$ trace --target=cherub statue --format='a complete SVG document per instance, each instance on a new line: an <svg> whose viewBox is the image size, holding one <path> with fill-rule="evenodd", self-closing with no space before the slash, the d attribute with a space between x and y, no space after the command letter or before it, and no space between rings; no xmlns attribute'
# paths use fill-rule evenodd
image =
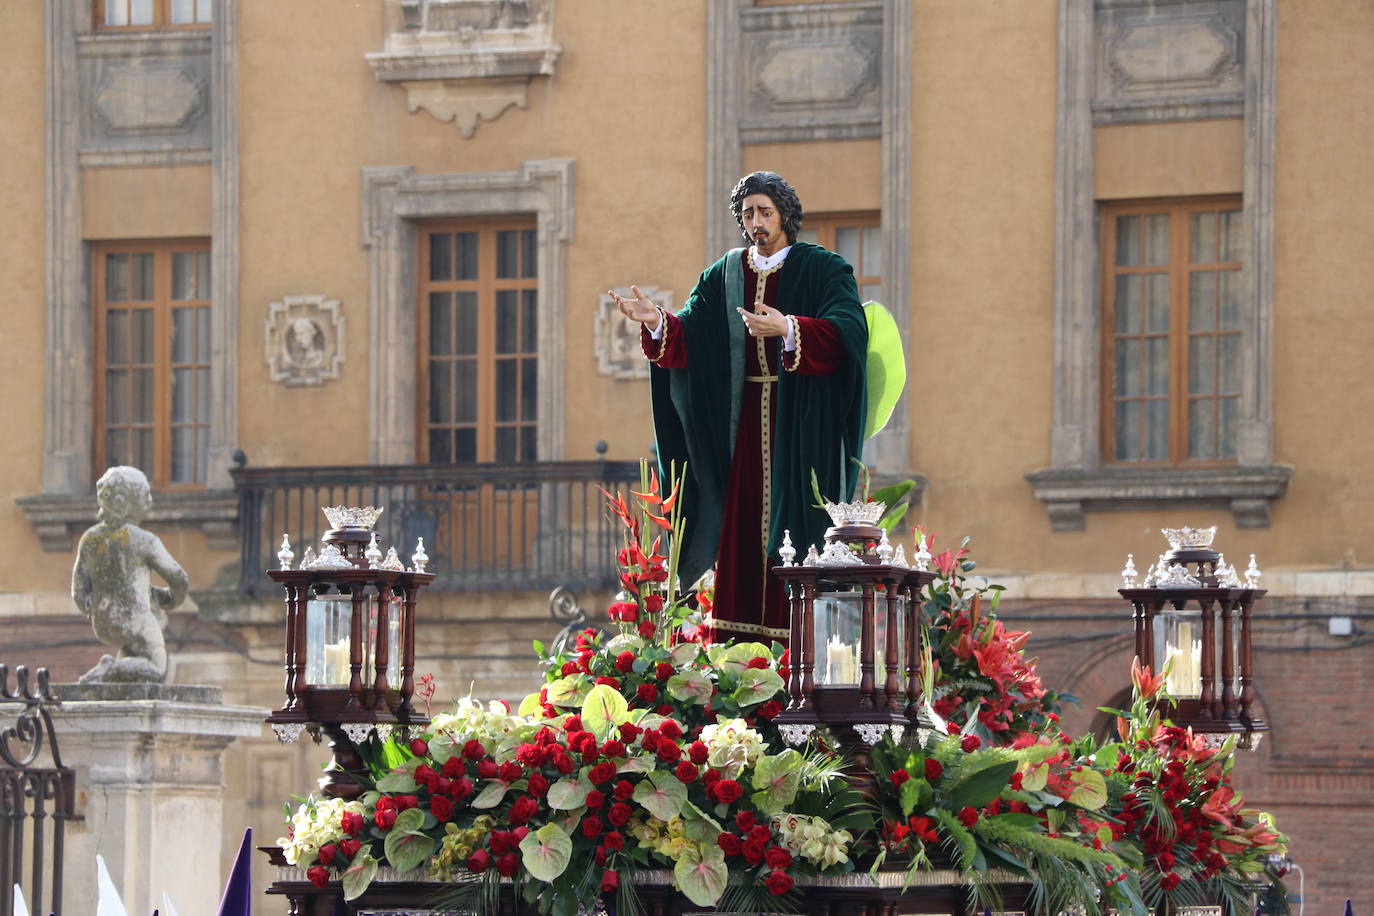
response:
<svg viewBox="0 0 1374 916"><path fill-rule="evenodd" d="M153 505L146 475L135 467L110 467L97 482L98 522L81 536L73 570L72 597L79 610L90 619L97 638L104 644L120 648L117 656L103 655L99 663L79 678L80 683L119 682L163 682L167 672L167 653L162 629L167 621L166 612L185 600L189 578L155 535L138 526ZM149 570L156 571L169 587L151 585Z"/></svg>

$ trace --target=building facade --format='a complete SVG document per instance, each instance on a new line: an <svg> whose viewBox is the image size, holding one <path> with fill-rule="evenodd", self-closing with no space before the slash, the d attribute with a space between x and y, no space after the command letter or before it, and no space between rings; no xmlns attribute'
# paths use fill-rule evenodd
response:
<svg viewBox="0 0 1374 916"><path fill-rule="evenodd" d="M423 605L418 671L434 671L445 693L519 697L536 683L529 639L552 636L548 590L567 584L594 616L602 611L607 543L593 484L619 476L651 447L647 374L636 340L604 293L637 284L668 307L684 300L702 267L739 242L726 200L740 174L766 168L790 178L806 206L805 233L851 260L864 296L886 303L907 331L908 392L867 456L881 475L920 480L915 518L945 544L969 534L981 569L1009 586L1002 615L1035 633L1047 682L1084 699L1069 723L1083 729L1126 682L1130 617L1114 591L1126 553L1153 557L1164 525L1216 523L1233 562L1256 553L1271 591L1256 627L1262 707L1275 732L1240 765L1250 800L1279 814L1314 908L1374 904L1374 879L1354 861L1374 812L1374 747L1364 726L1374 695L1374 495L1367 486L1374 390L1361 363L1374 323L1361 292L1373 283L1374 107L1362 85L1374 62L1374 8L1362 0L701 0L291 0L13 0L0 6L9 92L0 93L0 284L11 300L0 321L0 357L10 369L0 450L0 612L11 635L0 658L76 677L101 652L67 596L75 539L94 519L93 482L108 464L135 463L154 483L153 527L192 575L193 602L172 615L173 679L224 685L232 702L279 704L281 608L262 575L284 530L300 550L325 527L315 507L337 501L382 502L402 555L423 535L446 586ZM232 752L226 831L251 823L270 840L284 799L307 788L323 752L261 740Z"/></svg>

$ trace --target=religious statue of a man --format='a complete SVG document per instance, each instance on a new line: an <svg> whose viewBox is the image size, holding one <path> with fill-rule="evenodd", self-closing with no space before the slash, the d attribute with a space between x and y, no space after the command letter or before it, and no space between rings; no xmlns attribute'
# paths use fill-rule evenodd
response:
<svg viewBox="0 0 1374 916"><path fill-rule="evenodd" d="M782 584L770 572L785 530L798 545L820 543L829 521L812 496L811 473L828 499L848 500L852 495L865 424L867 326L850 264L821 246L796 241L804 212L794 188L775 172L754 172L741 179L730 196L731 210L749 247L732 250L704 271L682 309L669 315L631 286L634 299L612 294L624 315L641 324L641 343L651 365L651 388L656 441L661 467L686 464L683 511L686 521L680 570L683 582L691 582L716 563L714 609L705 622L711 638L788 638L788 620Z"/></svg>
<svg viewBox="0 0 1374 916"><path fill-rule="evenodd" d="M163 632L168 612L187 597L188 577L156 535L138 526L153 506L147 477L135 467L110 467L97 482L98 522L81 536L72 578L72 597L78 609L90 619L96 636L104 644L119 648L118 657L105 654L97 665L80 677L80 683L121 682L162 682L166 678L168 661ZM151 585L150 572L155 572L167 583L167 587Z"/></svg>

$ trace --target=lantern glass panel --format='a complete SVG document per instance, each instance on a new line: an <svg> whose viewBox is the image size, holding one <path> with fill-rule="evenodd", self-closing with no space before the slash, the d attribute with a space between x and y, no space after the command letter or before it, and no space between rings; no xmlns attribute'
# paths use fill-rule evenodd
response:
<svg viewBox="0 0 1374 916"><path fill-rule="evenodd" d="M387 639L387 682L390 687L399 689L401 682L401 649L400 642L402 602L399 596L391 595L388 600ZM366 684L374 683L376 674L375 654L376 640L380 618L379 609L379 596L374 592L370 592L367 597L368 626L364 628L364 660L367 672Z"/></svg>
<svg viewBox="0 0 1374 916"><path fill-rule="evenodd" d="M858 686L861 678L862 593L858 591L817 593L815 604L815 625L814 644L816 648L815 679L819 686ZM875 621L874 676L880 687L886 676L886 594L876 591L874 601ZM905 671L902 663L905 632L905 597L901 597L897 609L897 662L899 683L905 686Z"/></svg>
<svg viewBox="0 0 1374 916"><path fill-rule="evenodd" d="M1161 648L1157 665L1162 671L1168 665L1166 688L1174 698L1197 698L1201 696L1202 686L1201 664L1202 656L1202 631L1200 611L1171 611L1159 613L1154 620L1154 645Z"/></svg>
<svg viewBox="0 0 1374 916"><path fill-rule="evenodd" d="M352 598L346 594L316 596L308 600L306 610L306 645L305 676L307 684L319 686L348 686L350 678L350 632L352 620Z"/></svg>

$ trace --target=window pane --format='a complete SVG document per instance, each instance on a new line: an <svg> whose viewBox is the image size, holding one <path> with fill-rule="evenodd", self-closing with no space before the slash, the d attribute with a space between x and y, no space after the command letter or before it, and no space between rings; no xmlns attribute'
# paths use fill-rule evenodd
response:
<svg viewBox="0 0 1374 916"><path fill-rule="evenodd" d="M195 362L195 309L185 308L177 308L172 310L172 363L188 363Z"/></svg>
<svg viewBox="0 0 1374 916"><path fill-rule="evenodd" d="M1219 383L1218 394L1239 394L1241 390L1241 358L1240 349L1241 339L1239 335L1230 334L1219 337Z"/></svg>
<svg viewBox="0 0 1374 916"><path fill-rule="evenodd" d="M131 370L132 383L131 404L132 414L131 418L134 423L154 423L154 401L155 395L153 370L149 368Z"/></svg>
<svg viewBox="0 0 1374 916"><path fill-rule="evenodd" d="M476 360L467 359L454 362L454 404L454 422L472 423L477 421L478 414L477 405L477 391L478 369Z"/></svg>
<svg viewBox="0 0 1374 916"><path fill-rule="evenodd" d="M139 253L133 255L131 261L131 297L136 300L143 301L149 301L155 299L154 280L154 256L150 253Z"/></svg>
<svg viewBox="0 0 1374 916"><path fill-rule="evenodd" d="M525 421L537 421L537 361L532 359L524 359L521 365L521 419Z"/></svg>
<svg viewBox="0 0 1374 916"><path fill-rule="evenodd" d="M212 22L212 12L213 0L197 0L197 22L206 23Z"/></svg>
<svg viewBox="0 0 1374 916"><path fill-rule="evenodd" d="M1158 333L1167 332L1170 328L1170 276L1166 274L1150 274L1145 277L1145 297L1146 331Z"/></svg>
<svg viewBox="0 0 1374 916"><path fill-rule="evenodd" d="M1220 271L1219 318L1219 329L1224 330L1240 329L1244 291L1242 279L1242 271L1238 270Z"/></svg>
<svg viewBox="0 0 1374 916"><path fill-rule="evenodd" d="M533 230L523 230L521 237L523 250L522 255L522 276L528 278L537 278L537 232Z"/></svg>
<svg viewBox="0 0 1374 916"><path fill-rule="evenodd" d="M1138 460L1140 453L1140 401L1122 401L1116 404L1114 421L1115 443L1115 458L1119 460Z"/></svg>
<svg viewBox="0 0 1374 916"><path fill-rule="evenodd" d="M1214 329L1215 311L1215 302L1217 279L1215 272L1199 271L1190 273L1189 282L1189 329L1195 331L1209 331Z"/></svg>
<svg viewBox="0 0 1374 916"><path fill-rule="evenodd" d="M151 364L154 360L154 313L152 309L137 309L132 311L132 341L133 345L132 362L137 363Z"/></svg>
<svg viewBox="0 0 1374 916"><path fill-rule="evenodd" d="M130 25L149 25L153 23L153 0L129 0L130 12Z"/></svg>
<svg viewBox="0 0 1374 916"><path fill-rule="evenodd" d="M1220 398L1218 402L1220 413L1218 436L1219 440L1219 457L1226 458L1234 458L1236 454L1235 448L1236 430L1239 414L1239 398Z"/></svg>
<svg viewBox="0 0 1374 916"><path fill-rule="evenodd" d="M518 325L519 317L517 305L517 290L498 290L495 296L496 340L495 353L518 353Z"/></svg>
<svg viewBox="0 0 1374 916"><path fill-rule="evenodd" d="M196 429L197 458L194 482L203 483L207 478L209 426L201 426Z"/></svg>
<svg viewBox="0 0 1374 916"><path fill-rule="evenodd" d="M1156 396L1168 395L1169 391L1168 377L1169 369L1169 338L1158 337L1145 340L1145 394Z"/></svg>
<svg viewBox="0 0 1374 916"><path fill-rule="evenodd" d="M474 232L462 232L453 234L455 252L453 280L474 280L478 278L478 234Z"/></svg>
<svg viewBox="0 0 1374 916"><path fill-rule="evenodd" d="M452 449L452 432L447 429L431 429L428 433L428 457L430 463L441 464L447 464L453 462Z"/></svg>
<svg viewBox="0 0 1374 916"><path fill-rule="evenodd" d="M496 420L500 423L517 420L518 389L517 384L517 360L503 359L496 362Z"/></svg>
<svg viewBox="0 0 1374 916"><path fill-rule="evenodd" d="M184 483L194 481L196 465L195 444L195 431L193 427L173 427L172 434L171 478L173 482Z"/></svg>
<svg viewBox="0 0 1374 916"><path fill-rule="evenodd" d="M127 362L129 358L129 319L127 310L120 309L108 311L106 317L106 358L108 364L122 364Z"/></svg>
<svg viewBox="0 0 1374 916"><path fill-rule="evenodd" d="M517 427L505 426L495 429L495 461L509 463L517 460Z"/></svg>
<svg viewBox="0 0 1374 916"><path fill-rule="evenodd" d="M1191 401L1189 405L1189 428L1188 432L1189 448L1189 457L1203 459L1216 457L1215 448L1215 418L1216 403L1211 397Z"/></svg>
<svg viewBox="0 0 1374 916"><path fill-rule="evenodd" d="M526 461L537 461L537 430L535 426L526 425L521 428L521 460Z"/></svg>
<svg viewBox="0 0 1374 916"><path fill-rule="evenodd" d="M862 229L862 275L873 277L881 276L882 272L881 260L882 252L879 227L872 226Z"/></svg>
<svg viewBox="0 0 1374 916"><path fill-rule="evenodd" d="M130 404L129 379L127 370L106 370L105 424L122 424L130 421Z"/></svg>
<svg viewBox="0 0 1374 916"><path fill-rule="evenodd" d="M452 294L445 292L430 292L429 299L428 353L432 355L444 355L453 353Z"/></svg>
<svg viewBox="0 0 1374 916"><path fill-rule="evenodd" d="M1119 266L1138 266L1141 262L1140 252L1141 244L1141 216L1118 216L1116 220L1116 256L1115 263Z"/></svg>
<svg viewBox="0 0 1374 916"><path fill-rule="evenodd" d="M504 230L496 233L496 278L513 278L519 276L518 269L520 234L518 230Z"/></svg>
<svg viewBox="0 0 1374 916"><path fill-rule="evenodd" d="M860 234L860 229L851 227L838 227L836 231L836 253L842 257L853 267L857 267L859 263L859 254L858 249Z"/></svg>
<svg viewBox="0 0 1374 916"><path fill-rule="evenodd" d="M521 318L522 328L522 348L525 353L533 354L538 352L537 294L537 290L524 290L522 294L522 301L523 313Z"/></svg>
<svg viewBox="0 0 1374 916"><path fill-rule="evenodd" d="M125 254L107 254L106 259L106 302L113 302L127 301L129 297L129 256Z"/></svg>
<svg viewBox="0 0 1374 916"><path fill-rule="evenodd" d="M1146 253L1145 262L1148 265L1166 265L1170 263L1170 218L1168 214L1154 214L1147 217Z"/></svg>
<svg viewBox="0 0 1374 916"><path fill-rule="evenodd" d="M121 26L128 24L128 0L105 0L105 8L104 21L106 25Z"/></svg>
<svg viewBox="0 0 1374 916"><path fill-rule="evenodd" d="M194 401L192 370L188 369L175 369L172 373L171 398L171 409L172 423L189 423L193 421L192 408Z"/></svg>
<svg viewBox="0 0 1374 916"><path fill-rule="evenodd" d="M1115 330L1119 333L1138 333L1141 329L1143 278L1137 274L1117 275L1114 309L1115 313Z"/></svg>
<svg viewBox="0 0 1374 916"><path fill-rule="evenodd" d="M197 298L196 279L197 253L191 252L173 252L172 257L172 299L176 301L183 301Z"/></svg>
<svg viewBox="0 0 1374 916"><path fill-rule="evenodd" d="M428 422L438 424L452 423L452 364L448 361L430 361L429 368Z"/></svg>
<svg viewBox="0 0 1374 916"><path fill-rule="evenodd" d="M475 354L479 351L477 293L469 292L454 292L454 309L455 341L453 350L455 354L468 355Z"/></svg>
<svg viewBox="0 0 1374 916"><path fill-rule="evenodd" d="M1244 236L1241 210L1227 210L1220 213L1220 225L1219 260L1226 262L1240 262L1244 260L1243 253Z"/></svg>
<svg viewBox="0 0 1374 916"><path fill-rule="evenodd" d="M132 460L129 451L129 431L125 429L108 429L105 434L105 463L107 467L131 464Z"/></svg>
<svg viewBox="0 0 1374 916"><path fill-rule="evenodd" d="M1194 264L1209 264L1217 261L1217 212L1211 211L1194 213L1190 215L1190 262Z"/></svg>
<svg viewBox="0 0 1374 916"><path fill-rule="evenodd" d="M207 302L211 297L210 281L211 277L210 256L210 251L202 251L196 254L196 298Z"/></svg>
<svg viewBox="0 0 1374 916"><path fill-rule="evenodd" d="M1215 338L1209 334L1204 336L1191 336L1189 343L1189 393L1194 395L1214 393L1215 375Z"/></svg>
<svg viewBox="0 0 1374 916"><path fill-rule="evenodd" d="M434 281L446 281L452 279L452 235L445 233L432 233L429 237L429 280Z"/></svg>
<svg viewBox="0 0 1374 916"><path fill-rule="evenodd" d="M1121 339L1116 342L1115 365L1114 369L1115 381L1114 389L1117 396L1128 396L1140 393L1140 359L1141 341L1137 339Z"/></svg>
<svg viewBox="0 0 1374 916"><path fill-rule="evenodd" d="M210 309L206 307L196 308L197 318L197 362L209 362L211 357L211 338Z"/></svg>
<svg viewBox="0 0 1374 916"><path fill-rule="evenodd" d="M210 409L211 395L210 372L209 368L197 368L196 375L197 408L196 423L210 423Z"/></svg>
<svg viewBox="0 0 1374 916"><path fill-rule="evenodd" d="M131 431L131 445L132 449L129 459L134 466L144 470L149 477L154 476L154 463L153 432L152 428L140 428Z"/></svg>
<svg viewBox="0 0 1374 916"><path fill-rule="evenodd" d="M454 442L453 461L458 462L469 463L477 461L476 430L471 428L461 428L454 431Z"/></svg>
<svg viewBox="0 0 1374 916"><path fill-rule="evenodd" d="M174 24L189 24L195 22L195 4L194 0L172 0L171 7L171 22Z"/></svg>
<svg viewBox="0 0 1374 916"><path fill-rule="evenodd" d="M861 302L876 301L880 301L881 295L881 284L867 284L860 287L859 294Z"/></svg>
<svg viewBox="0 0 1374 916"><path fill-rule="evenodd" d="M1145 460L1164 460L1169 458L1169 437L1168 402L1163 399L1145 402L1145 420L1146 424L1145 441Z"/></svg>

